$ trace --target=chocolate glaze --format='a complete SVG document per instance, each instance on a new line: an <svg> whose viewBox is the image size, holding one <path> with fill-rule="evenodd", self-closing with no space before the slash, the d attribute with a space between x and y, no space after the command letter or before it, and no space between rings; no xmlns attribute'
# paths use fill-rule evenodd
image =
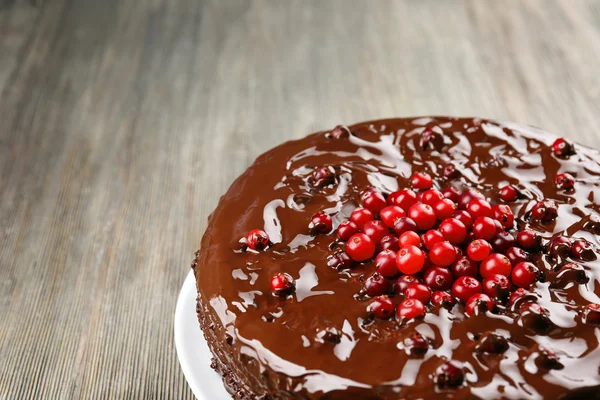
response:
<svg viewBox="0 0 600 400"><path fill-rule="evenodd" d="M393 320L368 322L365 302L358 295L363 281L375 271L371 260L351 270L336 270L326 264L336 245L335 227L359 204L359 192L371 185L385 194L408 186L411 173L424 170L433 176L436 187L477 188L493 203L500 203L498 188L510 182L518 188L523 198L511 204L518 228L529 226L547 240L560 235L585 238L598 250L600 153L577 144L573 155L557 159L550 147L555 137L540 130L516 124L475 119L427 118L380 120L353 125L350 129L315 133L303 139L282 144L260 156L252 166L234 182L211 216L193 267L197 278L199 320L215 359L215 366L236 399L277 398L329 399L472 398L490 399L549 398L600 398L600 328L582 323L582 305L600 302L600 260L580 262L538 254L535 261L546 281L536 283L533 297L549 312L546 316L503 310L467 318L460 303L451 309L431 308L423 320L402 325ZM239 241L250 229L265 229L274 245L262 253L243 251ZM552 223L529 222L528 211L542 198L553 199L558 205L558 218ZM436 372L450 359L466 372L459 388L439 388ZM296 279L296 293L284 299L271 295L269 279L278 272L286 272ZM312 214L325 209L334 219L334 231L328 235L310 236L307 226ZM565 192L557 189L552 182L557 172L568 172L576 178L575 191ZM314 184L312 173L318 167L331 167L336 175L334 183L327 185ZM443 179L443 169L452 164L459 173L455 179ZM427 349L410 349L417 334L426 339ZM574 261L577 267L562 272L559 265ZM433 134L421 134L428 127Z"/></svg>

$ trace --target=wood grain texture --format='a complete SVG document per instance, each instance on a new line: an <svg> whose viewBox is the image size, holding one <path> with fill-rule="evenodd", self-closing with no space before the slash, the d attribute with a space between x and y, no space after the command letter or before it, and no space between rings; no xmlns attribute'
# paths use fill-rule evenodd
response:
<svg viewBox="0 0 600 400"><path fill-rule="evenodd" d="M384 117L432 114L473 115L529 123L599 148L600 144L600 1L560 1L334 1L150 0L131 2L115 0L0 0L0 399L193 398L180 371L173 342L173 315L179 290L210 213L227 187L260 153L278 143L339 124Z"/></svg>

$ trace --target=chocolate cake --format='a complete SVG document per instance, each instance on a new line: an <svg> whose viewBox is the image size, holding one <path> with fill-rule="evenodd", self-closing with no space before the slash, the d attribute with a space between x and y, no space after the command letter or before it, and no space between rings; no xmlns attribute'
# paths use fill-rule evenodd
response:
<svg viewBox="0 0 600 400"><path fill-rule="evenodd" d="M193 265L198 291L197 311L201 327L213 355L213 365L235 399L551 399L600 399L600 262L597 258L600 232L600 152L530 127L488 120L441 117L425 117L372 121L320 132L283 144L263 154L230 187L211 216Z"/></svg>

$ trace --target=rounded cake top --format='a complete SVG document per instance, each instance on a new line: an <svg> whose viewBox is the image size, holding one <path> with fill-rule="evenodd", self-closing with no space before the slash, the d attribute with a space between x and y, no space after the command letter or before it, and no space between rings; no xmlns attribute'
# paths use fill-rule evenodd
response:
<svg viewBox="0 0 600 400"><path fill-rule="evenodd" d="M198 259L198 291L205 306L219 318L233 352L256 360L261 369L287 379L267 378L280 389L314 395L342 391L391 398L415 395L425 397L437 394L491 398L553 397L579 387L600 385L600 331L599 264L596 256L600 226L596 193L600 178L599 152L558 138L543 131L521 125L477 119L428 117L374 121L334 129L284 144L263 154L229 189L210 218Z"/></svg>

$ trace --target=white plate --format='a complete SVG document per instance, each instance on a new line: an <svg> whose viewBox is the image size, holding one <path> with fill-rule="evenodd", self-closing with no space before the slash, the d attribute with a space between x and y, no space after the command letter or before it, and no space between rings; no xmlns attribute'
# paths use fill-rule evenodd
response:
<svg viewBox="0 0 600 400"><path fill-rule="evenodd" d="M198 400L233 400L225 389L220 376L210 366L212 356L198 323L196 312L196 299L197 295L193 271L190 271L184 283L179 296L176 308L174 325L175 337L175 343L180 364L186 379L194 394Z"/></svg>

